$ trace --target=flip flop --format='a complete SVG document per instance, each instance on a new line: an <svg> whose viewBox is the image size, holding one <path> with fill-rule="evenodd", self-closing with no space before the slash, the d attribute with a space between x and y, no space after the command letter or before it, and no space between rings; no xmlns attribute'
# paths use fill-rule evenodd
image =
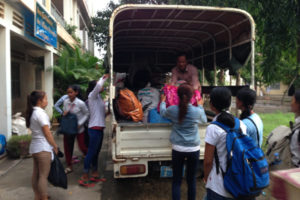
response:
<svg viewBox="0 0 300 200"><path fill-rule="evenodd" d="M106 182L106 179L104 178L96 177L92 177L91 176L90 181L95 182Z"/></svg>
<svg viewBox="0 0 300 200"><path fill-rule="evenodd" d="M72 156L72 158L73 160L78 159L78 156Z"/></svg>
<svg viewBox="0 0 300 200"><path fill-rule="evenodd" d="M93 183L89 180L85 181L81 179L79 180L78 181L79 185L85 187L93 187L96 185Z"/></svg>
<svg viewBox="0 0 300 200"><path fill-rule="evenodd" d="M67 169L66 167L64 171L66 175L67 174L74 172L73 171L71 168L67 167Z"/></svg>
<svg viewBox="0 0 300 200"><path fill-rule="evenodd" d="M80 160L78 159L73 159L72 162L72 164L75 164L80 162Z"/></svg>

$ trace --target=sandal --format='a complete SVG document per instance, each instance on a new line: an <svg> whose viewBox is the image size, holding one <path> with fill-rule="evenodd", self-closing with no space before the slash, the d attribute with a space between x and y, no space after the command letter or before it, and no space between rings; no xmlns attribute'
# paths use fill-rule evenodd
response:
<svg viewBox="0 0 300 200"><path fill-rule="evenodd" d="M89 180L86 181L81 179L79 180L78 181L78 182L80 186L89 187L93 187L96 185Z"/></svg>
<svg viewBox="0 0 300 200"><path fill-rule="evenodd" d="M78 156L72 156L72 160L78 159Z"/></svg>
<svg viewBox="0 0 300 200"><path fill-rule="evenodd" d="M68 168L65 168L64 172L66 173L64 174L68 174L73 172L73 171L70 167L66 167Z"/></svg>
<svg viewBox="0 0 300 200"><path fill-rule="evenodd" d="M73 159L72 162L72 164L75 164L80 162L80 160L78 159Z"/></svg>
<svg viewBox="0 0 300 200"><path fill-rule="evenodd" d="M90 181L95 182L106 182L106 179L105 178L101 178L96 176L92 176L90 179Z"/></svg>

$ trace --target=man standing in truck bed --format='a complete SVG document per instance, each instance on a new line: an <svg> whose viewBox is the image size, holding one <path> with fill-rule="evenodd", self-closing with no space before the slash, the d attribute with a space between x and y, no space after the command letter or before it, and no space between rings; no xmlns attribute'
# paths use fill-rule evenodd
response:
<svg viewBox="0 0 300 200"><path fill-rule="evenodd" d="M177 64L172 70L172 75L171 84L174 85L175 85L177 81L183 80L192 85L194 89L196 89L200 91L201 93L201 87L198 76L198 71L196 67L192 65L187 63L186 54L184 53L180 53L182 54L178 54L177 59Z"/></svg>

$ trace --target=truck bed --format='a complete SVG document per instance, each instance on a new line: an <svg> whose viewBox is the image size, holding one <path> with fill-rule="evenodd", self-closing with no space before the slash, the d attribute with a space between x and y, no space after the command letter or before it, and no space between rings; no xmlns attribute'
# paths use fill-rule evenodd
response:
<svg viewBox="0 0 300 200"><path fill-rule="evenodd" d="M171 160L171 152L172 148L169 139L171 131L171 124L154 124L132 123L119 123L116 130L116 140L115 150L116 158L130 159L135 158L148 158L151 160ZM200 145L200 159L203 159L204 155L204 140L207 124L199 125L199 131L201 144Z"/></svg>

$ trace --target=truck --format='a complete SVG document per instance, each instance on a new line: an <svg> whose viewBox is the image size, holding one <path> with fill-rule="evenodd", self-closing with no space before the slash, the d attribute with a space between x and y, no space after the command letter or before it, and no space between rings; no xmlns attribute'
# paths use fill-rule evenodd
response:
<svg viewBox="0 0 300 200"><path fill-rule="evenodd" d="M119 7L112 13L109 26L109 43L106 57L110 74L109 93L109 108L112 114L108 116L108 129L111 139L111 149L114 178L146 177L153 166L158 166L159 170L166 170L171 160L172 147L169 139L172 127L171 123L157 124L118 121L115 114L113 103L116 96L116 89L114 83L114 73L130 73L131 66L138 65L152 69L156 69L165 74L170 73L176 62L176 54L183 51L187 53L189 62L198 68L202 75L202 94L208 94L214 86L204 86L204 74L208 71L214 71L214 78L218 69L227 69L232 76L236 71L247 63L251 64L251 88L254 84L254 58L255 24L250 14L243 10L234 8L176 5L139 5L127 4ZM201 140L199 161L204 159L204 141L207 124L203 124L198 126ZM232 90L233 96L241 86L228 86ZM147 64L141 64L140 60L147 60Z"/></svg>

